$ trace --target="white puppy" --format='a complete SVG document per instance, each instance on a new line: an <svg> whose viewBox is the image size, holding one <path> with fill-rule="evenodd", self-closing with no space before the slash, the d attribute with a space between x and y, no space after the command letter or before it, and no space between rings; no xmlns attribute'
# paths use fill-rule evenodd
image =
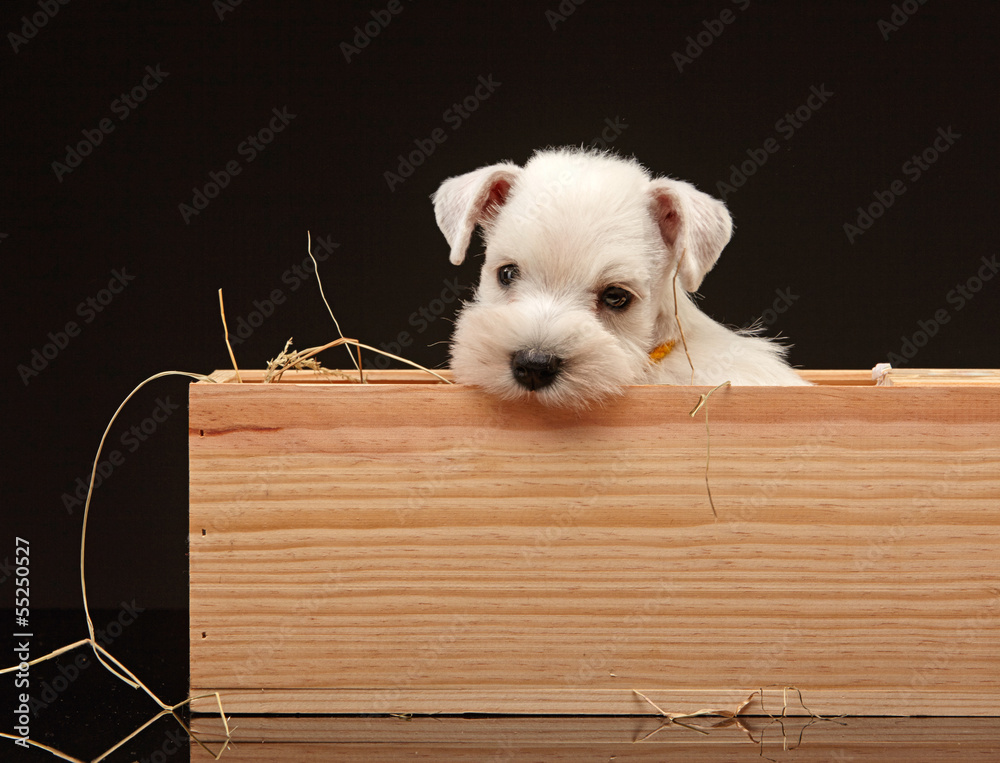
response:
<svg viewBox="0 0 1000 763"><path fill-rule="evenodd" d="M679 384L796 385L806 383L783 361L784 347L746 332L733 332L700 312L691 298L731 237L732 220L723 204L683 181L653 177L637 162L591 151L566 149L538 151L523 168L511 163L495 164L445 181L433 197L437 222L450 246L452 264L463 262L475 227L482 226L486 250L478 291L458 316L450 350L455 379L508 399L534 397L546 404L581 407L635 384Z"/></svg>

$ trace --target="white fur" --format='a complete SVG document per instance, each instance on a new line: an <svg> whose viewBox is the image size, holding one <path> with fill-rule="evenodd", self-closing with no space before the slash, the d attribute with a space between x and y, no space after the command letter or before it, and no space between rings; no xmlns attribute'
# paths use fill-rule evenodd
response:
<svg viewBox="0 0 1000 763"><path fill-rule="evenodd" d="M764 338L729 330L700 311L688 293L696 291L730 239L733 224L725 205L682 181L653 177L636 162L597 152L565 149L538 151L523 168L511 163L492 165L445 181L433 197L437 221L449 244L451 262L462 263L476 225L482 226L487 249L479 289L459 314L450 350L456 380L511 400L535 396L543 403L580 407L615 393L628 384L691 384L704 385L797 385L806 383L784 362L784 348ZM521 349L560 357L562 366L554 381L533 391L517 383L511 370L511 358ZM599 298L608 286L622 287L635 295L630 306L619 313L606 307ZM497 269L515 263L520 276L506 288L497 281ZM673 351L657 364L650 360L650 351L668 341L676 342ZM691 360L689 365L675 316L674 289L678 297L677 311Z"/></svg>

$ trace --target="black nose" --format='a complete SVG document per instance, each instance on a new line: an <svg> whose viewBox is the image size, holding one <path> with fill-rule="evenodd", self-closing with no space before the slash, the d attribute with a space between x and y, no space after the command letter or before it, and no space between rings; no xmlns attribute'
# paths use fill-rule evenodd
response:
<svg viewBox="0 0 1000 763"><path fill-rule="evenodd" d="M511 366L514 379L522 386L533 391L550 385L559 374L562 358L536 350L520 350L512 355Z"/></svg>

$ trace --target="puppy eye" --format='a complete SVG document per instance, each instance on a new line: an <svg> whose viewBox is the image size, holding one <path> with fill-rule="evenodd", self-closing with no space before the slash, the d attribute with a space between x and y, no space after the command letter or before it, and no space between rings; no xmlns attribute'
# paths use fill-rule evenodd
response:
<svg viewBox="0 0 1000 763"><path fill-rule="evenodd" d="M517 265L513 264L508 264L499 268L497 272L497 278L500 285L505 287L510 285L519 275L519 269Z"/></svg>
<svg viewBox="0 0 1000 763"><path fill-rule="evenodd" d="M612 286L603 291L600 298L603 305L613 310L620 311L626 309L630 304L633 298L633 294L622 287Z"/></svg>

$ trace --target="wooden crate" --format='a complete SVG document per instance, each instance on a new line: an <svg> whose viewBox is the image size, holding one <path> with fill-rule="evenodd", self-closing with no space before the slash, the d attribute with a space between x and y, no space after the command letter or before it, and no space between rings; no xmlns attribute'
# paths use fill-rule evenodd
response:
<svg viewBox="0 0 1000 763"><path fill-rule="evenodd" d="M689 414L705 387L642 386L587 414L500 403L473 389L425 382L406 372L371 373L368 384L315 382L313 375L290 374L279 384L261 384L258 372L235 384L232 372L217 372L217 382L190 386L190 608L192 693L221 690L227 713L400 713L631 714L651 711L636 689L670 712L736 706L756 688L797 686L811 710L826 715L996 715L1000 693L1000 379L976 372L946 375L892 372L876 387L869 372L812 372L815 388L720 388L693 419ZM714 517L705 486L707 477L718 515ZM790 701L787 713L806 712Z"/></svg>
<svg viewBox="0 0 1000 763"><path fill-rule="evenodd" d="M601 717L475 717L471 718L319 717L239 717L234 732L234 750L222 756L225 762L231 755L241 763L271 763L278 760L299 763L392 763L435 760L450 763L514 763L518 761L553 763L661 763L678 760L687 763L717 763L721 761L810 763L877 761L881 763L938 763L955 758L959 749L963 763L996 763L1000 749L1000 725L995 718L902 718L868 717L821 722L805 717L792 718L742 717L739 725L715 726L719 718L690 719L684 723L699 724L701 733L680 725L664 726L659 718ZM195 726L213 753L219 749L225 733L217 716L196 719ZM192 744L191 763L209 763L216 758L207 751Z"/></svg>

